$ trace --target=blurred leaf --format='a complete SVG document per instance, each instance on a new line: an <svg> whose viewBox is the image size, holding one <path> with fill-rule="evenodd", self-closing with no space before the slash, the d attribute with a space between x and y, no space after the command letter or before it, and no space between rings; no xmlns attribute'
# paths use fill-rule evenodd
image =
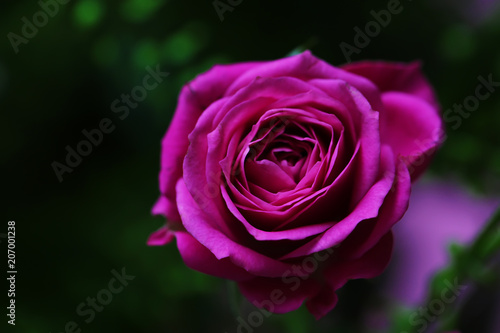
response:
<svg viewBox="0 0 500 333"><path fill-rule="evenodd" d="M98 0L79 0L75 5L73 11L75 21L78 26L82 28L89 28L97 24L101 19L104 13L104 9L102 3Z"/></svg>
<svg viewBox="0 0 500 333"><path fill-rule="evenodd" d="M318 45L319 39L316 37L311 37L303 44L298 46L293 50L286 55L286 57L288 57L300 54L304 52L305 50L309 50L315 46L317 43Z"/></svg>
<svg viewBox="0 0 500 333"><path fill-rule="evenodd" d="M116 38L110 35L104 35L93 45L91 54L94 61L98 64L104 67L109 67L114 64L115 64L119 56L120 51L120 47L118 42Z"/></svg>
<svg viewBox="0 0 500 333"><path fill-rule="evenodd" d="M456 25L457 26L452 26L445 29L441 37L441 54L448 60L459 62L460 61L464 61L472 57L477 48L476 37L470 29L464 26Z"/></svg>
<svg viewBox="0 0 500 333"><path fill-rule="evenodd" d="M163 42L162 51L163 59L172 64L181 65L187 63L192 60L197 53L207 44L209 38L208 29L203 25L199 23L195 23L187 26L170 36Z"/></svg>
<svg viewBox="0 0 500 333"><path fill-rule="evenodd" d="M127 0L122 3L121 10L121 15L127 20L133 22L142 22L148 19L152 15L164 4L165 0Z"/></svg>
<svg viewBox="0 0 500 333"><path fill-rule="evenodd" d="M132 56L133 58L134 65L143 70L146 66L151 66L160 62L160 54L157 46L155 42L149 39L141 41L134 51Z"/></svg>

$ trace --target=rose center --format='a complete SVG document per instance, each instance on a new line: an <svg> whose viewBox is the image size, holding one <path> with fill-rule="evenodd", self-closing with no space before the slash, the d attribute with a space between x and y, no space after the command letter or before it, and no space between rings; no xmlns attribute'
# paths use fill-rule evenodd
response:
<svg viewBox="0 0 500 333"><path fill-rule="evenodd" d="M252 177L255 184L263 188L272 192L291 190L297 185L304 175L305 171L304 167L314 149L315 142L305 130L294 124L277 124L263 133L263 137L256 136L249 146L250 152L245 161L245 170L253 169L252 174L263 175L271 175L276 178L271 183L267 177Z"/></svg>

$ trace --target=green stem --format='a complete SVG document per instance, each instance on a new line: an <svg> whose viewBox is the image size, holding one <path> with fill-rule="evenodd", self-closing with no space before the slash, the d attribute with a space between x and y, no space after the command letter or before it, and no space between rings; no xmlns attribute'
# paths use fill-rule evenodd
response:
<svg viewBox="0 0 500 333"><path fill-rule="evenodd" d="M446 270L455 273L460 283L469 282L469 284L481 282L481 278L489 269L488 264L492 257L496 254L500 252L500 206L492 217L481 231L474 241L469 247L465 247L462 252L454 259ZM460 316L460 306L455 306L447 309L440 318L440 331L448 330L456 328L456 321ZM433 295L436 296L438 291L434 290ZM429 304L433 298L426 304Z"/></svg>
<svg viewBox="0 0 500 333"><path fill-rule="evenodd" d="M428 299L424 308L429 309L432 301L441 299L441 294L444 289L444 284L446 280L452 280L457 279L459 284L465 284L480 283L485 280L484 278L490 270L489 264L492 258L495 254L500 253L500 206L470 246L466 246L459 249L455 248L455 253L449 265L435 274L432 280ZM456 323L465 302L455 302L453 306L450 304L441 315L437 318L438 332L448 331L456 328ZM409 326L409 321L406 328L407 332L413 332L416 328ZM432 323L428 323L429 327L434 326ZM414 309L413 313L417 313L418 309Z"/></svg>
<svg viewBox="0 0 500 333"><path fill-rule="evenodd" d="M496 251L500 249L500 207L490 220L487 225L482 231L474 243L471 247L471 254L479 259L483 261L486 260L493 255Z"/></svg>
<svg viewBox="0 0 500 333"><path fill-rule="evenodd" d="M235 318L241 315L241 295L239 292L236 282L227 280L229 281L226 282L227 287L230 306L232 312L235 317Z"/></svg>

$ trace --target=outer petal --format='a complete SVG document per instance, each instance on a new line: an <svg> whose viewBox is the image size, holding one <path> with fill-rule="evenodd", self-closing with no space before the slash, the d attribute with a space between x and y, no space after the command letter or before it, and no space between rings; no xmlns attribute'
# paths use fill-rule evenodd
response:
<svg viewBox="0 0 500 333"><path fill-rule="evenodd" d="M230 239L219 230L216 229L210 219L192 198L183 181L179 180L177 187L177 198L179 210L182 218L182 222L189 233L218 259L228 258L236 265L255 275L267 277L279 277L286 271L291 269L291 265L271 258L261 254L245 246Z"/></svg>
<svg viewBox="0 0 500 333"><path fill-rule="evenodd" d="M318 319L322 317L334 308L338 300L335 291L341 287L350 279L371 278L380 275L387 265L391 256L393 240L392 233L388 233L371 249L360 258L350 261L340 261L332 255L323 272L319 269L307 277L301 278L291 275L292 270L285 272L281 278L257 278L239 283L240 290L250 302L256 306L275 313L285 313L298 309L304 301L309 311Z"/></svg>
<svg viewBox="0 0 500 333"><path fill-rule="evenodd" d="M379 179L366 194L348 216L323 233L317 236L306 244L285 256L282 259L292 258L309 255L315 252L321 251L332 247L338 245L346 239L355 229L358 225L366 220L374 219L379 215L379 211L393 185L395 176L394 169L390 167L394 162L393 155L385 148L381 157L381 167L379 173Z"/></svg>
<svg viewBox="0 0 500 333"><path fill-rule="evenodd" d="M379 113L375 112L367 99L356 89L345 84L340 86L335 82L328 82L331 80L314 80L314 85L320 88L334 98L340 96L336 98L343 100L344 104L348 105L347 96L351 98L356 107L350 107L357 110L364 116L357 122L361 123L357 139L362 145L360 152L362 157L358 170L357 178L353 181L353 186L355 190L353 197L353 202L356 203L366 192L371 184L373 184L377 176L380 158L380 144L381 140L378 127ZM373 124L375 119L378 125ZM350 94L350 97L347 93L347 90ZM356 116L350 115L354 118Z"/></svg>
<svg viewBox="0 0 500 333"><path fill-rule="evenodd" d="M426 78L422 74L420 62L414 62L409 64L403 63L393 63L378 61L364 61L351 63L340 67L345 70L367 78L373 82L378 87L381 92L395 91L408 93L424 100L431 104L434 108L439 109L439 105L435 96L434 92Z"/></svg>
<svg viewBox="0 0 500 333"><path fill-rule="evenodd" d="M287 275L281 278L258 278L238 283L240 290L245 297L254 305L259 308L264 308L268 311L275 313L285 313L296 310L302 305L304 301L317 294L321 288L320 283L311 277L304 280L298 277L292 277Z"/></svg>
<svg viewBox="0 0 500 333"><path fill-rule="evenodd" d="M187 232L176 232L175 234L178 248L183 260L187 266L191 268L207 274L223 278L230 279L237 281L247 280L253 278L253 275L252 275L240 267L235 266L228 258L226 258L219 260L206 248L196 240Z"/></svg>
<svg viewBox="0 0 500 333"><path fill-rule="evenodd" d="M175 203L167 199L167 197L163 195L161 195L156 202L153 207L151 211L152 215L162 215L167 217L172 221L180 221L180 217L178 216L178 212L177 207Z"/></svg>
<svg viewBox="0 0 500 333"><path fill-rule="evenodd" d="M362 76L337 68L314 56L308 50L298 55L273 61L265 62L260 65L253 68L242 75L231 85L226 94L229 95L247 85L257 77L294 77L306 81L313 79L338 79L344 81L359 90L370 103L375 110L380 110L382 106L380 100L380 94L376 86L368 79Z"/></svg>
<svg viewBox="0 0 500 333"><path fill-rule="evenodd" d="M364 278L366 279L375 277L381 274L388 264L391 257L393 242L392 232L388 232L376 245L361 257L356 260L348 261L342 261L331 265L325 269L324 274L327 284L315 297L310 299L306 304L309 311L318 319L325 315L334 308L337 302L337 297L333 292L340 288L349 280Z"/></svg>
<svg viewBox="0 0 500 333"><path fill-rule="evenodd" d="M147 242L148 246L159 246L167 244L171 242L175 236L174 233L167 229L165 225L158 230L152 233L149 238Z"/></svg>
<svg viewBox="0 0 500 333"><path fill-rule="evenodd" d="M401 63L375 62L365 61L344 65L342 69L363 76L371 80L381 90L384 108L381 112L381 136L382 142L393 146L395 153L401 155L408 166L413 180L417 179L428 165L435 149L442 139L442 123L439 113L439 105L433 90L427 79L422 75L420 62L414 62L409 64Z"/></svg>
<svg viewBox="0 0 500 333"><path fill-rule="evenodd" d="M355 259L361 256L378 243L383 236L403 217L408 207L410 194L411 182L409 172L402 161L397 161L396 170L392 168L385 171L391 174L395 172L393 185L386 197L380 209L377 217L360 223L357 227L343 243L339 250L339 256L346 259ZM390 148L385 146L383 149L385 153L390 152Z"/></svg>
<svg viewBox="0 0 500 333"><path fill-rule="evenodd" d="M184 157L189 143L188 138L189 133L193 130L198 119L205 109L216 100L220 98L228 87L236 78L249 69L257 65L257 63L243 63L239 64L214 66L211 70L197 77L192 81L184 86L180 94L177 107L170 125L162 141L162 150L161 169L159 177L161 196L165 198L166 202L156 208L152 213L164 215L171 220L175 220L179 221L179 216L175 204L175 185L177 181L182 175L182 166Z"/></svg>
<svg viewBox="0 0 500 333"><path fill-rule="evenodd" d="M383 94L382 98L386 109L381 114L380 120L381 142L391 146L396 154L401 156L407 165L414 181L426 168L435 152L437 146L441 143L443 134L441 118L433 107L428 103L417 97L406 93L396 92L390 92Z"/></svg>

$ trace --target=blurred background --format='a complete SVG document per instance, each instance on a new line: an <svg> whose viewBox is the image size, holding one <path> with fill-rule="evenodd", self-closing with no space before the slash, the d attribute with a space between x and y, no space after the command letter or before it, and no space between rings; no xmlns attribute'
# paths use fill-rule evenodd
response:
<svg viewBox="0 0 500 333"><path fill-rule="evenodd" d="M232 284L188 269L183 263L174 244L164 247L146 247L147 236L162 225L163 219L149 214L158 194L157 175L159 170L160 142L175 109L177 96L182 84L218 63L282 58L301 45L331 64L340 65L352 60L377 59L396 61L422 60L424 72L435 87L444 112L474 95L481 77L500 83L500 8L498 0L401 1L399 13L391 15L390 21L361 46L355 42L356 26L362 31L392 1L271 1L73 0L18 1L1 3L0 83L2 194L1 234L7 233L7 221L16 220L16 326L7 325L4 313L1 325L13 331L28 333L49 332L174 332L337 332L396 331L390 317L396 311L400 321L408 321L397 308L415 305L391 291L383 292L379 287L400 276L394 263L383 277L370 281L352 281L341 292L338 308L318 322L303 308L293 313L268 317L259 327L241 327L237 318L254 309L239 299ZM500 194L500 90L493 85L490 96L463 114L448 112L447 139L417 191L424 199L426 193L444 193L430 203L421 205L414 225L420 230L421 247L426 247L426 232L432 233L433 226L442 223L443 237L433 241L443 258L439 265L446 264L446 250L454 232L458 241L470 241L493 211ZM482 288L480 300L475 292L464 300L484 307L461 306L461 332L500 332L500 326L495 330L491 319L500 312L498 284ZM58 177L53 167L67 163L67 146L75 150L87 132L97 129L105 118L115 126L91 147L79 147L88 153ZM124 269L130 279L119 293L108 293L110 280ZM149 71L167 72L152 90L139 89ZM435 223L426 223L434 213L431 203L443 209ZM93 309L86 299L99 297L107 304ZM140 102L127 104L122 96L139 93ZM342 42L356 48L347 60ZM2 252L6 252L6 239L0 237ZM234 307L243 307L243 314L234 313ZM5 295L1 303L3 309L9 304ZM402 290L416 288L416 284L407 284ZM462 193L459 199L453 199L453 193Z"/></svg>

